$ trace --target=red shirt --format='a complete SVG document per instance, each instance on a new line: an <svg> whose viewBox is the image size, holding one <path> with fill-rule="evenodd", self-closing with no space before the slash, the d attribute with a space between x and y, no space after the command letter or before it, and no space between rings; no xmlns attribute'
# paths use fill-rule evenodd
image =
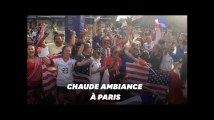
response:
<svg viewBox="0 0 214 120"><path fill-rule="evenodd" d="M27 64L27 76L29 76L33 71L35 64L34 62L28 61Z"/></svg>
<svg viewBox="0 0 214 120"><path fill-rule="evenodd" d="M173 72L169 73L171 74L171 79L172 77L169 87L169 104L187 104L187 99L184 97L183 92L184 87L185 89L184 85L184 81L180 79L179 79L178 75L175 75L177 74Z"/></svg>
<svg viewBox="0 0 214 120"><path fill-rule="evenodd" d="M36 71L34 71L35 69L36 59L35 62L27 61L27 77L31 77L29 78L28 78L27 82L28 86L41 86L42 82L42 76L41 72L42 74L41 64L38 66ZM32 74L33 72L33 76Z"/></svg>

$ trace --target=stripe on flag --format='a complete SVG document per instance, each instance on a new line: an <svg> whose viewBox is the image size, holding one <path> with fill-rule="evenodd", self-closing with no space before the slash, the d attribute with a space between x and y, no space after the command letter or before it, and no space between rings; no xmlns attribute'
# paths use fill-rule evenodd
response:
<svg viewBox="0 0 214 120"><path fill-rule="evenodd" d="M151 89L152 89L156 90L159 94L160 95L160 99L166 99L167 91L169 89L168 84L170 83L168 83L170 79L170 74L168 72L164 72L159 70L153 70L157 73L155 75L147 66L143 66L135 63L128 63L127 61L126 66L126 72L128 76L128 81L129 83L142 84L147 87ZM145 94L149 94L149 92L144 91L140 90L142 91L138 91L134 90L130 92L132 93L130 94L134 95Z"/></svg>
<svg viewBox="0 0 214 120"><path fill-rule="evenodd" d="M49 93L54 89L55 89L56 83L57 70L56 67L52 66L47 66L42 60L42 83L44 94L48 94Z"/></svg>

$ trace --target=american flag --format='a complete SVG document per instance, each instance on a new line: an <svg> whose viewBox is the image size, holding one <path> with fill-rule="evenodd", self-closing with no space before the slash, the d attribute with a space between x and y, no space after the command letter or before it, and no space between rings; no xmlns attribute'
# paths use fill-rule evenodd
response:
<svg viewBox="0 0 214 120"><path fill-rule="evenodd" d="M167 90L169 89L169 84L170 76L169 72L164 72L159 70L155 70L154 69L155 73L150 70L147 66L140 65L135 63L128 63L127 61L126 66L126 72L128 76L128 82L131 83L137 83L142 84L147 87L151 89L155 90L159 93L160 97L160 99L166 99ZM145 91L142 92L145 93Z"/></svg>
<svg viewBox="0 0 214 120"><path fill-rule="evenodd" d="M44 28L43 23L39 23L41 24L39 25L36 33L36 40L34 44L36 45L39 39L41 39L42 35L43 37L44 32Z"/></svg>
<svg viewBox="0 0 214 120"><path fill-rule="evenodd" d="M45 64L43 60L42 62L42 82L43 90L44 94L48 94L52 92L56 87L56 82L57 72L57 68L54 66L50 66ZM53 59L59 58L62 56L59 54L55 54L50 58Z"/></svg>
<svg viewBox="0 0 214 120"><path fill-rule="evenodd" d="M57 72L56 67L52 66L47 66L42 60L42 72L43 70L42 75L42 83L44 94L47 94L52 92L52 90L54 90L56 86L56 80Z"/></svg>

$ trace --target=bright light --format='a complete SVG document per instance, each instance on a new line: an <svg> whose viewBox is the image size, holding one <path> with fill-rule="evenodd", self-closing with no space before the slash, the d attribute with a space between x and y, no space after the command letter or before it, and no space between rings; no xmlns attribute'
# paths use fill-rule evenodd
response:
<svg viewBox="0 0 214 120"><path fill-rule="evenodd" d="M121 15L117 17L116 21L118 21L122 18L126 18L125 19L130 16L123 16Z"/></svg>

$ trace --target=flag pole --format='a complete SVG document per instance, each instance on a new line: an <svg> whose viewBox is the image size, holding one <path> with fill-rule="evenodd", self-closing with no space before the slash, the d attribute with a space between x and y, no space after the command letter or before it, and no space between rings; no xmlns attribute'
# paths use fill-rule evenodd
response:
<svg viewBox="0 0 214 120"><path fill-rule="evenodd" d="M149 66L147 65L149 64L146 64L147 68L148 66L150 70L156 75L157 75L153 69Z"/></svg>
<svg viewBox="0 0 214 120"><path fill-rule="evenodd" d="M144 61L143 65L145 65L150 69L151 69L152 72L156 75L157 75L154 71L150 66L148 66L147 62L143 60Z"/></svg>

